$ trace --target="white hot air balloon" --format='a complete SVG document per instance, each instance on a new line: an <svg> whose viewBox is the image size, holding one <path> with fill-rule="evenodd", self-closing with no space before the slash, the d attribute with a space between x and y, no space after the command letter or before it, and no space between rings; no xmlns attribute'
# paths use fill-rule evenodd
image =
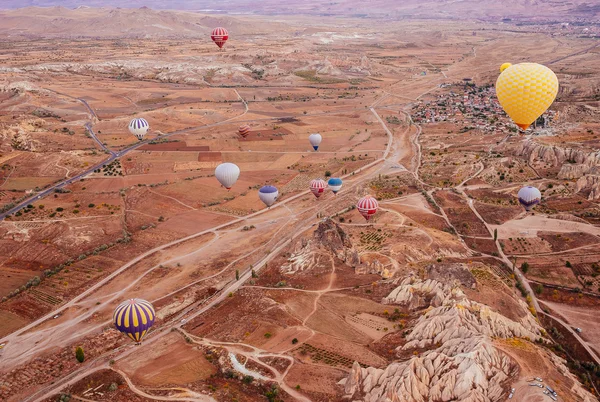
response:
<svg viewBox="0 0 600 402"><path fill-rule="evenodd" d="M238 166L232 163L221 163L215 170L215 176L222 186L229 190L235 183L238 179L240 174L240 170Z"/></svg>
<svg viewBox="0 0 600 402"><path fill-rule="evenodd" d="M318 133L314 133L309 136L309 141L314 150L317 151L322 140L322 136Z"/></svg>
<svg viewBox="0 0 600 402"><path fill-rule="evenodd" d="M277 188L273 186L263 186L259 191L259 197L263 203L269 207L273 205L276 201L278 197L279 194Z"/></svg>
<svg viewBox="0 0 600 402"><path fill-rule="evenodd" d="M519 190L518 195L518 199L521 204L525 207L526 211L530 211L533 207L541 202L541 193L536 187L530 186L525 186Z"/></svg>
<svg viewBox="0 0 600 402"><path fill-rule="evenodd" d="M134 118L129 124L129 130L138 140L142 141L147 133L149 129L149 125L147 121L142 118Z"/></svg>

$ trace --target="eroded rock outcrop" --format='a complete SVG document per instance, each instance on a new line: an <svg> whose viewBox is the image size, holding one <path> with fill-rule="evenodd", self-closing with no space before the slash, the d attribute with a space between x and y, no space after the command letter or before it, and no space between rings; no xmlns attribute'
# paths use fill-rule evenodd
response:
<svg viewBox="0 0 600 402"><path fill-rule="evenodd" d="M414 402L443 401L482 402L499 400L505 392L504 387L508 380L518 374L518 367L508 356L493 346L488 337L475 337L464 340L453 340L436 349L404 362L394 363L384 369L362 368L357 364L353 366L348 378L342 380L346 394L357 400L368 402Z"/></svg>
<svg viewBox="0 0 600 402"><path fill-rule="evenodd" d="M588 199L593 200L600 198L600 151L594 152L589 152L581 149L565 148L556 146L542 145L528 140L517 151L517 155L523 156L528 159L530 164L542 162L554 167L560 167L557 177L560 179L578 179L576 186L576 192L582 192L588 194Z"/></svg>
<svg viewBox="0 0 600 402"><path fill-rule="evenodd" d="M518 375L518 366L508 355L494 346L492 339L517 337L533 339L540 337L540 328L536 321L523 309L524 318L519 322L511 320L483 305L469 300L461 289L456 277L448 278L443 282L432 279L423 280L416 277L408 277L383 300L388 304L415 305L422 306L425 299L430 307L416 322L406 337L407 342L398 352L414 350L416 355L405 361L392 363L385 370L371 367L365 369L355 364L347 378L342 381L346 395L352 399L368 402L394 402L459 401L484 402L498 401L506 395L509 381ZM429 272L441 274L439 267L430 267ZM419 355L418 350L435 347ZM469 277L465 275L463 279L469 283ZM458 273L463 267L454 267Z"/></svg>
<svg viewBox="0 0 600 402"><path fill-rule="evenodd" d="M360 259L358 253L353 247L349 238L339 225L330 219L320 222L311 239L305 239L301 242L297 244L295 250L289 258L287 264L282 265L280 269L281 273L290 274L308 270L319 263L320 259L326 257L318 253L319 249L323 249L348 265L354 268L360 264Z"/></svg>

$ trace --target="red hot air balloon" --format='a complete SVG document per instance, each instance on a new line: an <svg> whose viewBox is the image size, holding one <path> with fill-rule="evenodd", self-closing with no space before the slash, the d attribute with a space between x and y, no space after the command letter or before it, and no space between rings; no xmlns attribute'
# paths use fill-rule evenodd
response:
<svg viewBox="0 0 600 402"><path fill-rule="evenodd" d="M248 125L243 125L239 127L238 131L239 135L243 138L246 138L248 135L250 131L250 126Z"/></svg>
<svg viewBox="0 0 600 402"><path fill-rule="evenodd" d="M379 206L377 200L370 195L366 195L366 196L360 199L357 204L357 208L362 216L367 220L369 220L371 216L376 213Z"/></svg>
<svg viewBox="0 0 600 402"><path fill-rule="evenodd" d="M310 185L310 189L313 194L318 198L322 195L327 185L325 181L319 178L320 179L315 179L311 181Z"/></svg>
<svg viewBox="0 0 600 402"><path fill-rule="evenodd" d="M211 38L219 48L222 48L227 40L228 40L228 32L225 28L219 27L218 27L214 29L213 30L211 34Z"/></svg>

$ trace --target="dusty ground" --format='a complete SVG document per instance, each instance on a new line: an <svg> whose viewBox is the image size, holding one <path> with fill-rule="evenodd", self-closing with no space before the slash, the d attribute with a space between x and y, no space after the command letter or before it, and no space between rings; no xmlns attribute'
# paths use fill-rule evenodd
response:
<svg viewBox="0 0 600 402"><path fill-rule="evenodd" d="M3 207L81 173L121 151L119 158L0 222L0 298L0 336L9 343L0 351L6 370L42 373L46 363L58 371L52 380L39 375L36 389L51 395L64 389L85 398L86 385L94 385L111 400L146 400L146 394L173 397L181 393L227 401L254 401L276 391L282 400L338 400L343 394L337 382L346 376L353 362L383 369L397 357L394 348L404 345L403 332L419 317L381 302L398 283L390 282L411 273L422 274L429 263L467 263L479 286L465 291L467 296L514 320L517 303L510 270L499 266L511 258L530 263L528 278L573 287L592 281L587 290L597 292L592 265L598 259L595 203L574 192L575 183L557 178L561 166L537 160L530 163L517 150L524 138L506 135L512 125L498 109L494 124L476 114L456 113L444 121L429 121L418 113L445 101L468 98L464 108L481 100L494 108L492 85L500 63L528 58L552 65L565 89L555 107L561 117L552 122L552 135L531 137L539 143L594 148L593 119L597 57L589 42L555 26L533 25L529 32L514 24L440 22L435 32L428 21L380 22L352 18L345 20L299 18L265 28L261 22L210 17L209 25L230 21L239 34L222 53L205 41L174 38L61 40L60 45L46 39L12 39L0 55L0 201ZM93 352L80 378L67 385L73 364L60 368L52 360L57 348L71 348L109 328L113 308L127 297L143 297L156 305L158 319L144 346L136 348L120 338L111 350ZM560 389L562 379L543 353L526 342L500 344L521 365L517 396L539 397L522 383L526 375L545 375ZM358 266L331 250L303 248L319 219L334 216L353 244ZM525 215L514 199L520 185L538 181L548 199L532 214ZM344 189L335 197L329 192L319 199L304 193L311 178L344 175ZM221 188L212 173L219 162L236 162L243 172L231 192ZM149 120L151 142L137 149L126 125L133 116ZM367 223L354 208L343 212L368 192L380 201L379 213ZM257 197L259 186L273 184L280 189L279 203L267 211ZM12 378L2 398L18 400L30 377ZM585 307L558 306L567 320L585 320ZM319 131L325 138L318 152L312 152L306 136ZM232 362L228 352L235 353L252 373L251 381ZM236 132L241 123L251 126L251 135L242 140ZM42 282L28 289L26 284L37 275ZM89 123L102 146L93 140L85 124ZM105 389L116 382L115 397ZM496 228L501 250L491 237ZM93 364L102 371L85 375Z"/></svg>

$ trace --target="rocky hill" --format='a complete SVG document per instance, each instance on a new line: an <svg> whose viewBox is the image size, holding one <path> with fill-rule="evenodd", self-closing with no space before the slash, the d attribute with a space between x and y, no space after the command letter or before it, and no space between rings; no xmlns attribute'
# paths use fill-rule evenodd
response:
<svg viewBox="0 0 600 402"><path fill-rule="evenodd" d="M397 349L399 356L408 355L413 357L393 362L385 368L362 368L358 363L354 364L348 377L340 381L349 400L371 402L385 402L464 401L475 402L504 400L508 395L511 384L519 378L520 368L518 362L495 344L497 339L522 339L526 342L542 339L543 330L532 315L528 313L524 302L519 301L522 318L517 321L511 320L483 304L469 300L461 289L461 282L468 277L468 270L463 267L455 267L450 271L461 272L463 279L456 278L442 283L434 279L423 280L416 276L407 277L383 301L388 305L407 306L412 310L423 309L423 313L416 321L405 337L406 343ZM576 383L572 391L584 401L592 402L595 398ZM565 375L571 376L567 369Z"/></svg>
<svg viewBox="0 0 600 402"><path fill-rule="evenodd" d="M580 149L560 147L540 144L533 141L528 141L517 149L516 154L525 157L531 165L544 165L559 168L557 178L562 179L578 179L575 191L583 193L591 200L600 199L600 152L591 152Z"/></svg>
<svg viewBox="0 0 600 402"><path fill-rule="evenodd" d="M499 2L488 0L470 0L451 2L443 0L408 0L400 2L393 0L375 0L367 3L356 0L343 0L335 2L325 3L314 0L304 0L292 3L286 3L279 0L266 0L259 2L251 0L235 0L219 3L202 0L189 1L183 0L175 0L167 2L162 0L133 0L126 3L127 7L149 7L161 9L195 10L224 13L288 14L331 15L344 15L358 17L419 18L452 18L456 19L491 18L535 19L550 18L593 18L600 13L600 7L593 2L582 0L567 1L555 0L511 0ZM2 4L7 8L30 6L63 6L72 8L81 6L104 7L123 7L123 2L112 0L5 0Z"/></svg>

